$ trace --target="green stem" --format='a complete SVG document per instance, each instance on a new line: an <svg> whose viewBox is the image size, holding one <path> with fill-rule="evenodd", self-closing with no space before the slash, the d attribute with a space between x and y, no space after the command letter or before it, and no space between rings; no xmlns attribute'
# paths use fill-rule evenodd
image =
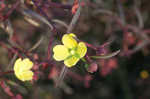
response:
<svg viewBox="0 0 150 99"><path fill-rule="evenodd" d="M81 58L81 59L83 62L87 63L86 59L85 58Z"/></svg>

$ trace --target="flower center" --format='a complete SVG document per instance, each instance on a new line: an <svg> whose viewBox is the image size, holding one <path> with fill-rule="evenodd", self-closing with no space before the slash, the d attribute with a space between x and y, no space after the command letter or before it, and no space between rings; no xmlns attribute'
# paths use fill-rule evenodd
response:
<svg viewBox="0 0 150 99"><path fill-rule="evenodd" d="M75 50L71 50L70 52L73 56L75 54Z"/></svg>

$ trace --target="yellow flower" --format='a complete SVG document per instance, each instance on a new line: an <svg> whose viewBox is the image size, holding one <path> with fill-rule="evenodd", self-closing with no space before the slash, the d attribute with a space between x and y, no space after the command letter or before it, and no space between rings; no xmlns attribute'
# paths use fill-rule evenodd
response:
<svg viewBox="0 0 150 99"><path fill-rule="evenodd" d="M19 59L17 59L14 65L14 72L17 78L22 81L27 81L32 80L33 76L33 71L32 73L31 69L33 66L33 62L31 61L27 58L23 59L23 61L20 57Z"/></svg>
<svg viewBox="0 0 150 99"><path fill-rule="evenodd" d="M72 66L76 65L76 64L80 59L84 57L87 51L87 47L86 47L85 43L81 42L77 43L77 42L74 38L76 37L75 34L71 33L69 34L65 34L62 38L62 43L65 45L56 45L53 49L54 54L53 57L56 61L60 61L64 60L64 64L68 67L72 67Z"/></svg>
<svg viewBox="0 0 150 99"><path fill-rule="evenodd" d="M144 70L143 71L142 70L140 74L141 78L145 79L149 77L149 75L148 71Z"/></svg>

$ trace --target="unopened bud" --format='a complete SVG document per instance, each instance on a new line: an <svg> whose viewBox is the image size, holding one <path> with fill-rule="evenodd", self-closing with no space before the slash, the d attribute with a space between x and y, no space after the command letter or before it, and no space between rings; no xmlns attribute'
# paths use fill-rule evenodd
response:
<svg viewBox="0 0 150 99"><path fill-rule="evenodd" d="M99 66L95 63L94 63L90 64L90 66L88 68L88 72L92 73L97 71L98 67Z"/></svg>

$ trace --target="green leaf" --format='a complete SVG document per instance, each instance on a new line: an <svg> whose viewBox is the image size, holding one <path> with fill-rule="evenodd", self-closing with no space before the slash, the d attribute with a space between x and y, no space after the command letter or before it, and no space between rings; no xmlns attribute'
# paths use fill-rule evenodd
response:
<svg viewBox="0 0 150 99"><path fill-rule="evenodd" d="M91 58L100 59L107 59L112 57L116 55L121 51L119 50L110 54L98 56L90 56Z"/></svg>
<svg viewBox="0 0 150 99"><path fill-rule="evenodd" d="M84 65L87 70L89 66L89 65L90 64L86 64Z"/></svg>

